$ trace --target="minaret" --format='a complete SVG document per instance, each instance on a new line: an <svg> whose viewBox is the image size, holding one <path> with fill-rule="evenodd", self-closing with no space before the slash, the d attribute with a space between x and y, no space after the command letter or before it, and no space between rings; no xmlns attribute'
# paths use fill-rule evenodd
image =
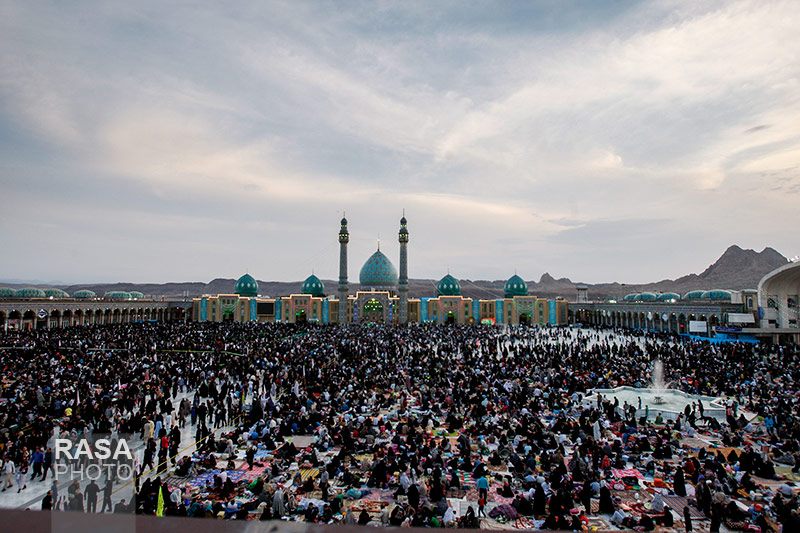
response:
<svg viewBox="0 0 800 533"><path fill-rule="evenodd" d="M338 288L339 297L338 308L338 320L341 325L347 323L347 307L348 287L347 264L347 245L349 241L349 233L347 227L347 219L343 217L341 220L341 225L338 238L340 245L339 285Z"/></svg>
<svg viewBox="0 0 800 533"><path fill-rule="evenodd" d="M398 284L399 298L399 324L407 324L408 320L408 283L407 260L407 246L409 235L406 225L407 221L404 214L400 221L401 227L398 234L400 246L400 268Z"/></svg>

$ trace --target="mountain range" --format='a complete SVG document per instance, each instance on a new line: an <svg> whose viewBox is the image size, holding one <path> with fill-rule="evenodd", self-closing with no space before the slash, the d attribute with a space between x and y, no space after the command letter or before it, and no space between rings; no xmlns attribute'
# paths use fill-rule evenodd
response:
<svg viewBox="0 0 800 533"><path fill-rule="evenodd" d="M529 294L550 298L560 296L572 301L576 298L576 285L587 285L591 300L602 298L619 298L629 293L646 291L683 293L697 289L756 289L761 278L769 272L787 263L788 259L772 248L767 247L760 252L732 245L711 265L699 274L689 274L673 280L668 279L644 284L627 284L618 282L594 284L575 282L567 278L556 278L545 272L538 281L527 281ZM212 294L231 293L236 279L217 278L209 282L179 282L159 284L114 283L110 284L48 284L72 293L81 289L89 289L100 295L112 290L139 291L151 297L172 299ZM486 299L502 297L505 280L475 280L461 279L462 295L473 298ZM279 296L299 293L303 281L283 282L258 280L260 295ZM409 296L414 297L435 296L437 280L427 279L409 279ZM334 280L322 280L329 294L334 294L338 282ZM18 280L7 280L1 284L16 288L29 285ZM350 294L355 293L359 286L350 282Z"/></svg>

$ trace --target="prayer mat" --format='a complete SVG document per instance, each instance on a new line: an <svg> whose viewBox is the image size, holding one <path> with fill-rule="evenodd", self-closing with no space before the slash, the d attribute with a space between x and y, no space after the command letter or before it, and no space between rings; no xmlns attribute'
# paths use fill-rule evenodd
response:
<svg viewBox="0 0 800 533"><path fill-rule="evenodd" d="M302 482L305 483L309 478L313 479L317 477L320 473L319 468L302 468L298 471L300 472Z"/></svg>
<svg viewBox="0 0 800 533"><path fill-rule="evenodd" d="M460 482L462 486L467 485L474 485L476 482L471 473L460 470L458 470L457 473Z"/></svg>
<svg viewBox="0 0 800 533"><path fill-rule="evenodd" d="M796 482L800 482L800 476L796 473L792 472L792 467L788 466L782 467L784 466L775 466L775 473L783 477L787 480Z"/></svg>
<svg viewBox="0 0 800 533"><path fill-rule="evenodd" d="M378 501L388 503L393 503L395 500L394 496L394 492L390 490L371 490L370 493L362 497L362 500L369 501Z"/></svg>
<svg viewBox="0 0 800 533"><path fill-rule="evenodd" d="M665 496L663 498L664 503L670 507L674 512L680 516L683 516L683 511L684 507L689 507L690 513L693 520L704 520L705 516L695 507L689 503L686 497L675 495Z"/></svg>

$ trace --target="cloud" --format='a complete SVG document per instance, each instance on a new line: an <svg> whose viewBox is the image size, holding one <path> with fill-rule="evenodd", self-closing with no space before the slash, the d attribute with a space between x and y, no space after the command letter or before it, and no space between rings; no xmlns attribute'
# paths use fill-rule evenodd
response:
<svg viewBox="0 0 800 533"><path fill-rule="evenodd" d="M243 2L233 11L206 2L194 6L98 3L76 11L57 4L2 4L0 15L0 181L15 220L51 216L67 224L17 223L0 244L24 247L7 267L13 277L59 278L61 272L27 272L46 253L33 243L46 230L54 241L81 238L123 251L114 233L145 249L157 236L135 237L138 220L185 230L201 228L192 276L214 277L220 267L205 251L246 249L247 263L269 264L276 279L292 276L310 260L321 274L336 268L326 229L342 208L362 222L354 254L368 254L378 230L393 234L400 209L414 214L416 272L437 276L444 262L467 277L506 277L509 263L535 276L544 270L601 282L603 277L679 276L700 251L748 238L754 248L791 246L790 236L777 235L769 221L740 216L735 206L747 205L752 212L786 210L786 225L800 222L793 209L800 180L800 40L796 35L800 11L794 1L664 2L490 4L469 6L454 2L360 5ZM75 210L94 212L103 203L115 204L117 226L69 224ZM138 266L152 280L183 277L178 267L162 274L142 261ZM63 267L92 277L93 261ZM675 251L665 258L649 241L675 244ZM621 256L608 253L638 246L653 253ZM268 239L270 247L248 248L257 239ZM712 237L696 229L717 227ZM39 196L42 205L21 202ZM216 228L236 228L232 235Z"/></svg>

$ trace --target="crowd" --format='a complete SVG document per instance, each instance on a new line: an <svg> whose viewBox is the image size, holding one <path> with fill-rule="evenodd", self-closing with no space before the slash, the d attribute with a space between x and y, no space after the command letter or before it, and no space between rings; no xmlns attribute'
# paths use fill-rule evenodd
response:
<svg viewBox="0 0 800 533"><path fill-rule="evenodd" d="M96 510L132 513L270 519L298 517L308 521L395 525L476 527L489 516L499 521L530 517L540 529L582 529L593 517L602 516L618 527L691 527L692 520L709 520L711 532L723 524L756 524L763 532L782 524L784 531L800 531L796 488L775 469L800 470L799 367L798 347L694 342L666 333L568 328L415 325L410 327L211 323L143 323L0 333L0 451L4 490L25 491L29 483L44 483L54 471L53 434L76 439L100 435L140 443L133 467L137 475L127 499L111 502L121 482L112 475L84 486L72 481L63 495L55 482L42 503L42 509ZM648 385L654 361L662 361L667 382L684 392L728 398L727 421L704 417L702 402L692 404L674 420L643 416L639 408L599 398L595 404L584 400L593 389ZM644 509L621 502L616 489L645 484L637 476L615 476L635 470L657 487ZM688 446L689 439L707 435L729 454ZM686 497L686 508L672 509L660 495ZM391 495L380 505L367 505L369 493ZM204 473L210 473L201 485L187 482ZM762 503L742 507L756 492ZM468 501L462 510L452 505L453 497ZM779 483L763 491L759 478ZM180 450L196 441L188 454Z"/></svg>

